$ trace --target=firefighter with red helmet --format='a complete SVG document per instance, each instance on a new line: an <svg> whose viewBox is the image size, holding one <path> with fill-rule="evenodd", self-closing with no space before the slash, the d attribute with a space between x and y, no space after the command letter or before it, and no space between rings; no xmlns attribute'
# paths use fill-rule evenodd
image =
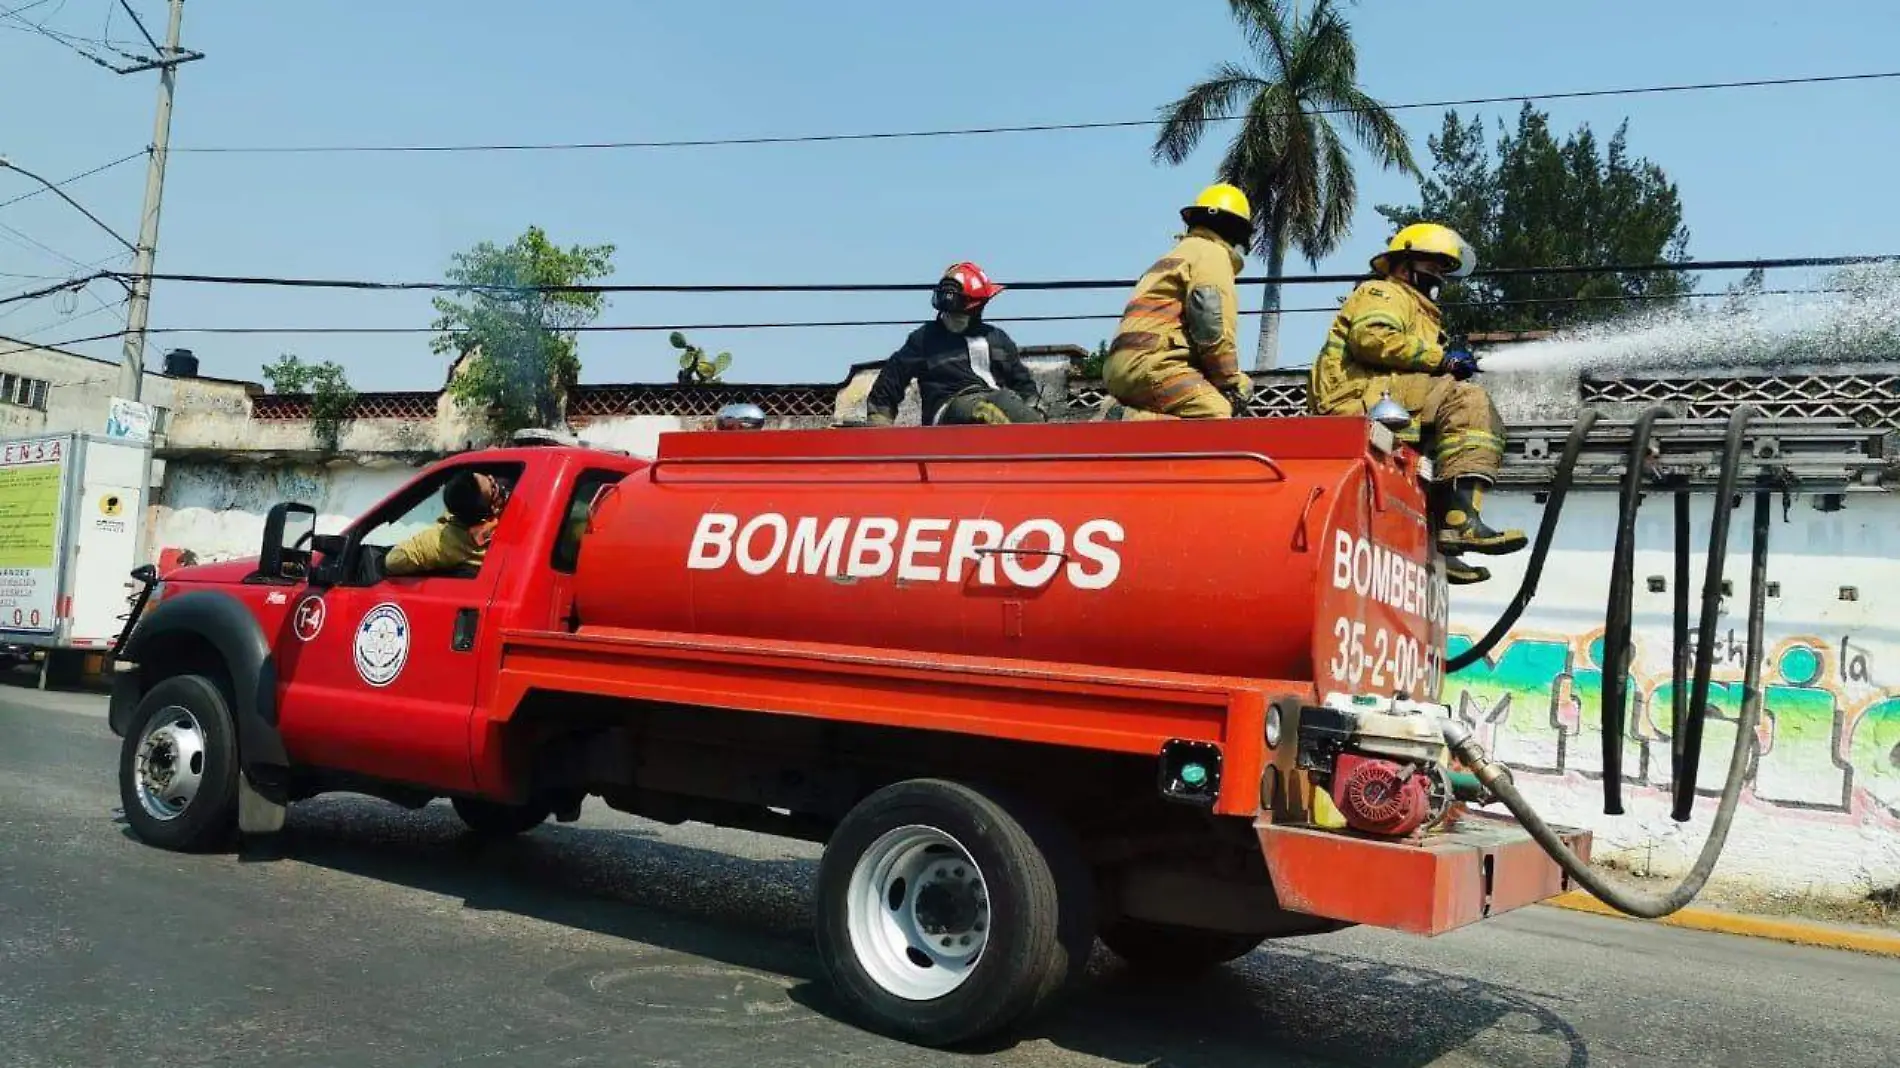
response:
<svg viewBox="0 0 1900 1068"><path fill-rule="evenodd" d="M923 425L1024 423L1047 421L1037 385L1019 355L1018 347L1005 331L981 319L987 303L1007 287L994 283L975 263L961 262L947 268L932 295L937 317L913 331L901 347L886 360L869 392L867 404L870 425L891 426L911 381L919 383Z"/></svg>

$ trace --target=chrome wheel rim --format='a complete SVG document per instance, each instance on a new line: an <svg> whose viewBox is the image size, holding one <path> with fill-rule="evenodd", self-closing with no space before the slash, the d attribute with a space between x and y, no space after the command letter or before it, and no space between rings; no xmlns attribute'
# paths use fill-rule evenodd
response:
<svg viewBox="0 0 1900 1068"><path fill-rule="evenodd" d="M912 1001L928 1001L948 995L962 986L977 966L991 930L988 892L983 873L957 839L936 828L912 824L885 832L859 857L848 884L847 929L854 955L871 980L893 996Z"/></svg>
<svg viewBox="0 0 1900 1068"><path fill-rule="evenodd" d="M150 720L139 742L134 772L140 805L149 816L160 821L171 821L183 815L189 808L204 780L207 747L203 728L190 710L174 705L164 708Z"/></svg>

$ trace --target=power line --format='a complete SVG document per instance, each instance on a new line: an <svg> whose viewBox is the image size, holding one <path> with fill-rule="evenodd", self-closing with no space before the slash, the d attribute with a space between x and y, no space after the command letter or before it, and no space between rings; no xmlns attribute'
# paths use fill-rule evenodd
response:
<svg viewBox="0 0 1900 1068"><path fill-rule="evenodd" d="M91 211L53 183L34 172L21 167L4 156L0 156L0 169L12 171L30 179L47 191L51 192L83 215L129 250L136 251L136 247Z"/></svg>
<svg viewBox="0 0 1900 1068"><path fill-rule="evenodd" d="M42 287L0 298L0 306L33 300L64 291L81 289L91 282L105 278L117 278L113 273L100 271L89 275L65 279Z"/></svg>
<svg viewBox="0 0 1900 1068"><path fill-rule="evenodd" d="M153 273L152 280L184 283L377 291L418 291L527 293L645 294L830 293L918 292L934 290L935 283L590 284L526 286L471 285L442 281L387 281L189 273ZM1832 267L1900 262L1900 253L1852 256L1796 257L1594 265L1557 265L1480 269L1472 277L1623 274ZM1068 291L1126 289L1136 284L1136 279L1074 279L1009 282L1007 288L1023 291ZM1240 286L1274 283L1285 285L1357 283L1369 277L1363 272L1353 274L1244 276L1235 281ZM101 272L101 276L131 278L121 272Z"/></svg>
<svg viewBox="0 0 1900 1068"><path fill-rule="evenodd" d="M924 129L916 130L670 140L521 143L235 146L175 147L172 152L206 154L288 154L455 153L659 149L770 145L981 136L1006 134L1139 128L1164 125L1164 119L1144 119ZM1777 87L1900 79L1900 70L1837 75L1805 76L1504 95L1403 103L1383 106L1384 112L1474 106L1507 103L1620 97L1748 88ZM1339 115L1374 110L1369 108L1328 108L1307 113L1314 115ZM1242 115L1220 115L1200 120L1205 123L1234 121Z"/></svg>
<svg viewBox="0 0 1900 1068"><path fill-rule="evenodd" d="M112 64L82 47L81 43L100 45L116 52L121 51L106 41L98 41L49 29L42 23L35 23L24 18L22 12L41 5L38 3L31 3L0 13L0 18L6 18L17 24L3 28L29 30L56 42L94 63L107 69L115 69ZM53 13L59 12L57 7Z"/></svg>
<svg viewBox="0 0 1900 1068"><path fill-rule="evenodd" d="M638 333L694 331L882 327L916 326L918 318L872 319L687 323L679 324L594 324L550 330L556 333ZM1444 302L1442 308L1491 308L1564 304L1618 303L1719 298L1743 299L1779 295L1806 295L1850 292L1840 288L1789 288L1748 293L1700 292L1667 295L1635 294L1517 298L1492 301ZM339 327L335 326L281 327L167 327L147 329L150 334L255 335L404 335L469 333L468 329L439 329L432 327ZM1069 314L985 317L987 323L1014 323L1119 321L1122 313ZM1337 314L1339 305L1281 308L1280 314ZM1243 309L1240 316L1259 316L1266 313L1259 309Z"/></svg>
<svg viewBox="0 0 1900 1068"><path fill-rule="evenodd" d="M125 156L64 179L49 184L54 187L62 187L145 156L148 150L142 149ZM31 198L47 193L49 189L39 188L0 202L0 208L4 208Z"/></svg>

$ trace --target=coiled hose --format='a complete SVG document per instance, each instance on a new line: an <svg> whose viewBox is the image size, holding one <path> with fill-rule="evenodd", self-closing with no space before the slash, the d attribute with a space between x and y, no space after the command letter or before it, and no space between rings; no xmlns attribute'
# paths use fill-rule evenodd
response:
<svg viewBox="0 0 1900 1068"><path fill-rule="evenodd" d="M1655 919L1676 912L1695 898L1713 871L1728 836L1750 760L1761 705L1760 671L1762 656L1771 493L1764 488L1755 492L1751 554L1751 579L1743 698L1726 780L1709 834L1691 871L1669 892L1659 895L1642 894L1611 883L1577 856L1516 788L1506 767L1486 754L1467 727L1452 718L1442 722L1442 734L1452 750L1476 775L1485 788L1503 803L1554 861L1585 889L1610 906L1638 918ZM1743 436L1751 411L1742 408L1731 415L1711 533L1693 694L1687 719L1673 724L1679 734L1677 779L1687 776L1688 789L1677 789L1674 816L1683 820L1693 799L1693 768L1698 762L1712 652L1712 636L1728 539L1727 510L1731 507ZM1627 682L1628 605L1632 592L1633 544L1620 538L1611 580L1613 595L1611 616L1620 622L1622 634L1614 626L1606 636L1604 693ZM1547 515L1514 610L1527 600L1548 549L1551 515ZM1640 478L1627 479L1620 507L1619 526L1628 530L1640 501ZM1619 766L1606 762L1606 812L1620 812ZM1568 447L1551 500L1559 503L1567 487L1575 451ZM1606 745L1621 746L1621 727L1605 715ZM1501 620L1477 655L1482 655L1509 624ZM1687 570L1682 555L1687 539L1678 533L1678 576ZM1572 435L1571 446L1580 446L1585 426ZM1652 416L1641 421L1645 445ZM1674 663L1683 664L1682 650L1674 650Z"/></svg>

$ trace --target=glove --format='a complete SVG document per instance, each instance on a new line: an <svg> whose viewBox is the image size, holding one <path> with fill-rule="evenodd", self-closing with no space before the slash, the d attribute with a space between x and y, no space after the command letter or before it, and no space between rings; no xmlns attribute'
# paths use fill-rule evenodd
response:
<svg viewBox="0 0 1900 1068"><path fill-rule="evenodd" d="M1468 379L1481 370L1476 356L1466 348L1457 348L1446 352L1443 369L1455 379L1461 381Z"/></svg>
<svg viewBox="0 0 1900 1068"><path fill-rule="evenodd" d="M1250 399L1254 392L1254 382L1248 374L1242 372L1234 375L1221 386L1222 390L1236 394L1242 401Z"/></svg>
<svg viewBox="0 0 1900 1068"><path fill-rule="evenodd" d="M894 417L890 414L880 411L870 411L868 415L868 425L872 427L890 427L894 425Z"/></svg>

